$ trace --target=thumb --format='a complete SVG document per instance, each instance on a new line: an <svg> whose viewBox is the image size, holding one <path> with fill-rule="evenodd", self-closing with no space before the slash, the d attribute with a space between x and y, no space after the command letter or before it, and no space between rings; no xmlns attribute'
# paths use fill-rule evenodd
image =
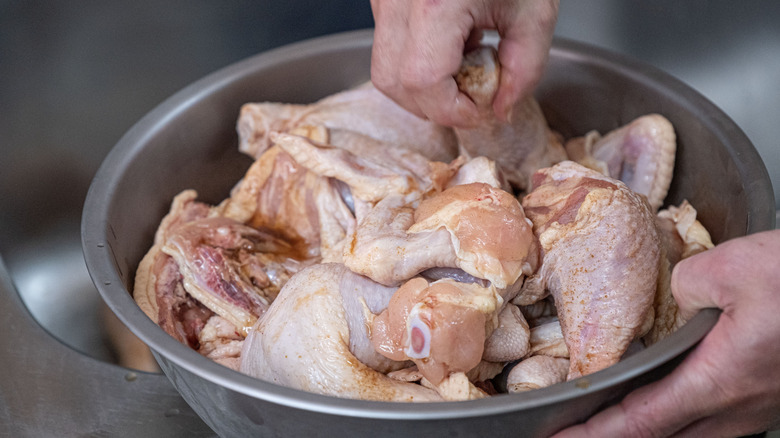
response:
<svg viewBox="0 0 780 438"><path fill-rule="evenodd" d="M672 293L684 320L690 320L699 310L710 307L722 308L721 298L713 295L720 289L711 284L712 276L717 273L712 271L712 267L718 264L712 262L712 252L705 251L679 262L672 271L671 284Z"/></svg>
<svg viewBox="0 0 780 438"><path fill-rule="evenodd" d="M780 231L767 231L730 240L708 250L683 260L677 264L673 270L671 281L671 289L684 318L688 319L703 308L713 307L722 309L726 313L732 313L738 301L748 299L752 301L772 298L768 295L772 289L771 284L776 275L776 261L780 255Z"/></svg>

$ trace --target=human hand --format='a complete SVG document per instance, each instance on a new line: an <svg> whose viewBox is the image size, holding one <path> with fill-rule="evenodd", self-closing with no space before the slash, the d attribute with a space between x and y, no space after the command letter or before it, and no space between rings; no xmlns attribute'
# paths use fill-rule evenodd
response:
<svg viewBox="0 0 780 438"><path fill-rule="evenodd" d="M780 268L780 230L760 233L729 241L681 262L673 269L672 291L686 318L703 308L718 307L722 312L715 326L674 371L661 380L638 389L626 396L622 402L595 415L585 423L566 429L553 437L558 438L583 437L651 437L684 436L731 437L756 433L780 427L780 341Z"/></svg>
<svg viewBox="0 0 780 438"><path fill-rule="evenodd" d="M532 90L539 81L546 63L557 16L558 0L456 0L436 1L414 0L371 0L375 23L375 32L372 56L371 77L375 86L412 113L447 126L472 127L478 122L478 112L473 102L459 90L453 77L459 69L464 50L477 44L484 30L497 30L501 38L498 49L499 60L501 67L500 85L493 102L493 110L499 119L507 121L510 109L515 102Z"/></svg>

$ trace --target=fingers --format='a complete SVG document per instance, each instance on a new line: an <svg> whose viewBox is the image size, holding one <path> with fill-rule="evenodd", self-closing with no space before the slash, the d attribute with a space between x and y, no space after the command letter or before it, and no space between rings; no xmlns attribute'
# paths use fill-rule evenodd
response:
<svg viewBox="0 0 780 438"><path fill-rule="evenodd" d="M499 119L508 122L511 109L518 100L530 94L537 84L543 73L549 54L554 28L557 20L558 0L539 2L526 2L523 6L514 16L514 20L503 23L499 29L502 38L499 44L499 60L502 69L499 88L493 102L493 108L496 115ZM504 17L513 17L511 13Z"/></svg>
<svg viewBox="0 0 780 438"><path fill-rule="evenodd" d="M466 42L470 37L473 24L472 17L459 6L461 2L448 3L414 2L384 0L372 2L376 25L372 58L372 80L375 86L412 113L444 125L470 127L475 124L478 116L476 107L470 99L458 90L453 75L458 71Z"/></svg>
<svg viewBox="0 0 780 438"><path fill-rule="evenodd" d="M502 37L499 47L499 58L502 68L499 88L493 100L493 110L499 119L507 121L510 108L522 97L529 94L540 78L546 63L557 14L558 0L511 1L490 1L478 2L459 0L436 2L405 0L372 0L375 22L374 50L372 54L372 80L377 88L412 113L444 125L468 128L479 124L480 116L477 107L457 86L454 79L462 60L464 49L474 47L484 29L497 29Z"/></svg>
<svg viewBox="0 0 780 438"><path fill-rule="evenodd" d="M741 302L759 302L765 299L768 304L779 301L771 296L776 281L780 281L780 274L774 265L780 256L780 231L768 231L725 242L711 249L684 260L677 264L672 273L671 286L673 294L685 318L690 318L701 309L709 307L718 307L728 314L741 308L736 305Z"/></svg>
<svg viewBox="0 0 780 438"><path fill-rule="evenodd" d="M692 318L701 309L711 307L722 308L727 305L720 296L715 296L720 288L713 284L714 279L719 277L719 269L727 260L719 260L722 248L718 247L681 261L673 268L671 283L672 292L685 320Z"/></svg>
<svg viewBox="0 0 780 438"><path fill-rule="evenodd" d="M619 403L593 416L585 423L569 428L554 436L556 438L613 436L618 437L658 437L741 436L775 427L779 420L777 396L779 385L773 375L778 374L773 358L770 364L761 359L771 354L770 350L745 347L746 343L739 334L745 326L723 314L715 327L672 373L661 380L633 391Z"/></svg>
<svg viewBox="0 0 780 438"><path fill-rule="evenodd" d="M714 371L709 367L706 355L699 347L688 356L680 366L662 380L637 389L624 398L620 403L605 410L592 417L585 423L566 429L554 438L611 436L618 437L653 437L670 436L715 411L717 406L722 402L722 397L712 389L718 387L713 381Z"/></svg>

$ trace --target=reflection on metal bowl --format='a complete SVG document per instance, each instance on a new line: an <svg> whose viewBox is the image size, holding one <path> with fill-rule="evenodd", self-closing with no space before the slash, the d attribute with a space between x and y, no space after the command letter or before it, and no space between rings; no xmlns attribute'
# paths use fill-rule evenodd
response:
<svg viewBox="0 0 780 438"><path fill-rule="evenodd" d="M212 362L171 338L143 314L129 295L138 262L150 246L156 228L175 194L186 188L195 188L204 202L216 203L223 199L251 162L237 151L235 124L240 106L247 101L276 101L307 103L369 79L371 32L361 31L312 40L258 55L208 76L171 97L132 128L108 156L94 180L86 202L82 225L82 241L89 272L104 299L121 320L151 348L165 373L192 408L221 436L243 436L254 434L302 436L361 435L384 436L413 435L440 436L476 435L488 430L495 436L544 436L587 417L600 407L632 389L667 374L711 327L717 319L716 310L703 311L671 337L603 371L576 380L521 394L501 395L477 401L411 404L349 400L302 392L253 379ZM552 50L549 67L536 93L552 127L569 137L594 129L604 132L645 113L660 112L674 123L678 137L678 155L673 184L667 201L676 204L689 198L716 242L773 227L772 191L768 175L753 146L731 120L699 94L673 78L653 68L616 55L568 41L557 40Z"/></svg>

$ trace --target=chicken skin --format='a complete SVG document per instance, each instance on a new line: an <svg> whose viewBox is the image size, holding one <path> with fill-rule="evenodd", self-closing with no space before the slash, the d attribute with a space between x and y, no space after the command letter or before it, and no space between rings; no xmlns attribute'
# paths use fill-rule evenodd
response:
<svg viewBox="0 0 780 438"><path fill-rule="evenodd" d="M545 288L552 292L570 360L569 379L593 373L617 362L634 339L643 334L652 318L652 305L655 293L660 257L660 242L656 229L654 216L644 198L627 188L622 182L609 178L575 163L567 161L534 174L534 190L522 200L524 208L533 224L544 253L541 266L536 275L526 281L524 288Z"/></svg>
<svg viewBox="0 0 780 438"><path fill-rule="evenodd" d="M271 132L290 133L302 127L319 129L326 135L317 139L323 143L328 143L340 148L349 149L349 145L358 143L367 139L416 152L432 160L447 162L457 156L457 145L455 137L451 129L419 118L403 109L369 83L361 86L325 97L317 102L307 105L276 103L251 103L243 106L237 125L241 151L256 158L273 144Z"/></svg>
<svg viewBox="0 0 780 438"><path fill-rule="evenodd" d="M319 264L302 271L288 282L270 308L252 329L244 344L240 370L249 375L285 386L317 393L349 398L390 401L431 401L442 400L437 392L414 383L408 383L387 377L386 373L409 366L407 362L391 360L376 352L369 341L366 329L366 314L379 313L384 309L396 289L384 286L353 273L340 264Z"/></svg>
<svg viewBox="0 0 780 438"><path fill-rule="evenodd" d="M621 180L632 190L647 197L652 208L656 210L661 206L671 184L676 152L676 136L672 124L663 116L656 114L650 114L639 117L623 127L613 130L603 137L594 131L585 136L572 139L566 143L566 150L570 159L600 172L607 176Z"/></svg>

